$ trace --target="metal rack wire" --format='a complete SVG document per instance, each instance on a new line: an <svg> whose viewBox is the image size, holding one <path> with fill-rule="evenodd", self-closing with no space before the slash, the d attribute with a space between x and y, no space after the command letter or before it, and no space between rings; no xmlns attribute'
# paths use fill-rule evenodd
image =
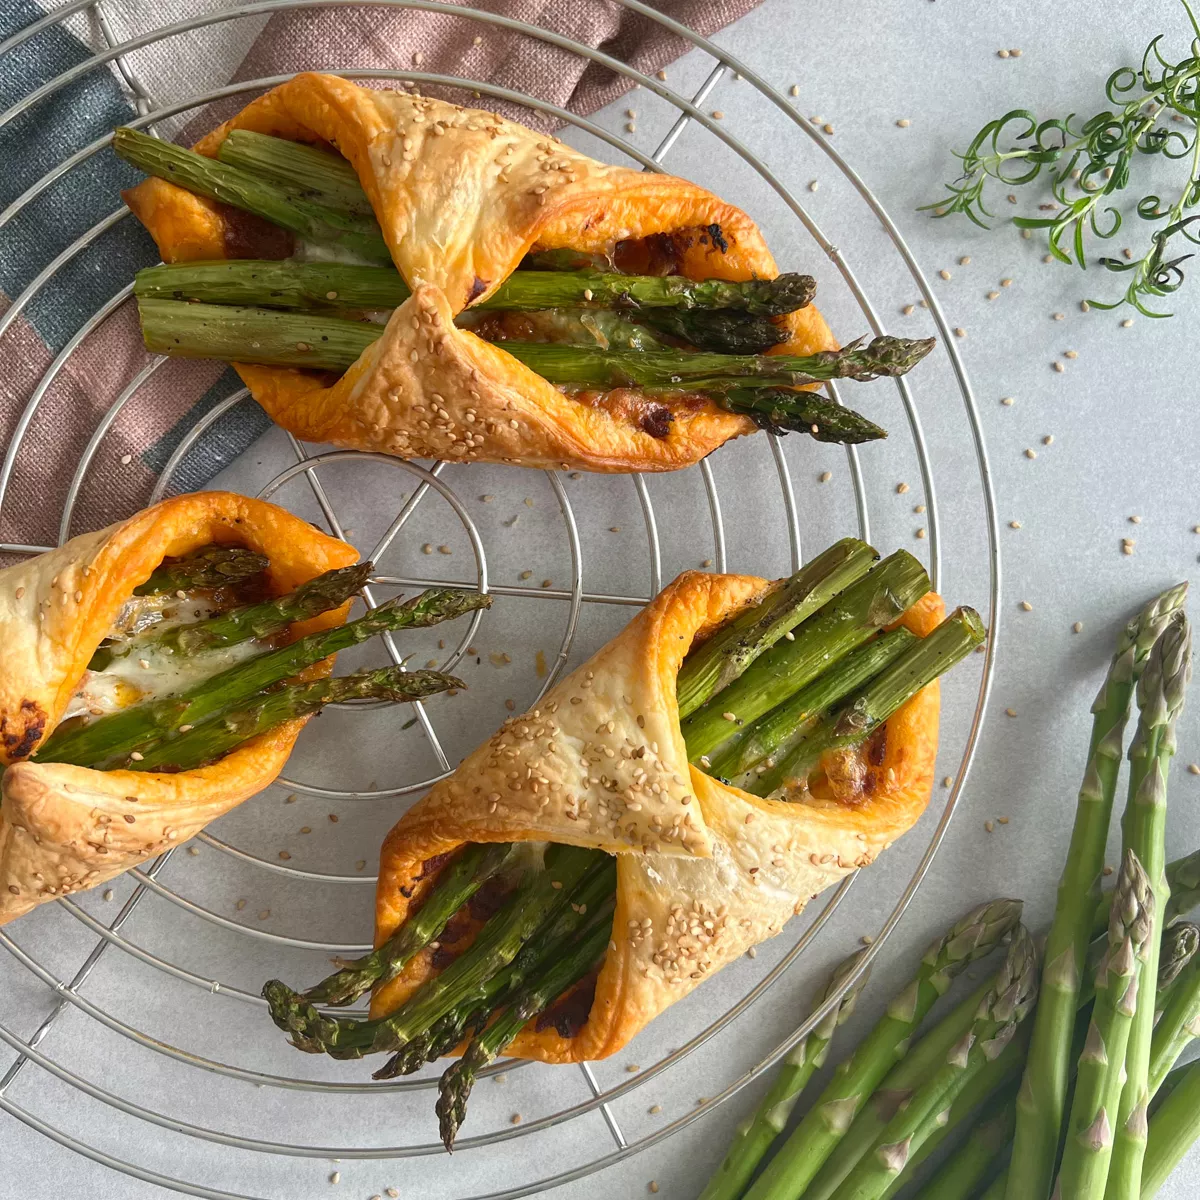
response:
<svg viewBox="0 0 1200 1200"><path fill-rule="evenodd" d="M0 1078L0 1110L91 1160L138 1179L208 1200L262 1200L135 1161L13 1097L19 1080L34 1070L132 1120L203 1146L248 1151L278 1160L412 1160L442 1153L437 1141L342 1146L247 1136L236 1112L225 1129L167 1114L45 1052L43 1042L73 1018L148 1052L154 1069L175 1080L227 1079L245 1103L264 1088L278 1101L365 1104L367 1099L426 1093L437 1077L428 1075L384 1083L281 1073L198 1053L144 1028L88 988L114 959L159 973L197 1005L242 1008L264 1023L260 996L129 935L138 915L163 903L162 920L186 922L191 935L250 939L256 952L343 954L366 947L272 932L190 898L169 881L177 847L131 876L129 893L115 918L102 921L87 902L63 897L58 905L94 942L69 978L23 944L21 929L0 933L0 943L54 998L32 1035L24 1038L0 1021L0 1040L17 1056ZM757 74L710 42L636 0L619 2L688 41L707 66L699 86L688 97L595 49L508 17L430 0L372 0L373 6L418 9L539 39L618 73L669 104L677 114L653 153L646 153L594 121L486 81L409 69L344 71L351 78L468 88L488 100L516 102L604 143L647 170L658 170L685 130L703 130L766 182L799 228L832 263L872 331L882 333L885 325L847 255L835 247L789 185L734 133L700 107L734 73L836 172L869 216L883 226L900 263L929 308L969 433L982 514L978 534L986 549L991 631L974 710L936 827L861 965L865 970L904 913L939 847L967 777L991 686L1000 582L997 524L987 455L969 382L936 299L907 245L877 199L831 145ZM430 499L442 502L460 525L473 561L465 582L504 599L557 607L563 634L529 704L550 688L573 657L584 613L605 607L638 607L662 587L665 549L651 490L639 475L631 480L645 533L648 576L644 592L585 587L584 541L568 487L557 471L544 474L561 522L569 566L566 586L503 585L489 565L488 538L437 462L428 468L375 454L320 450L287 436L288 462L258 489L261 496L295 505L294 483L309 489L305 502L338 537L347 533L328 479L346 463L394 473L410 491L367 554L378 564ZM678 1065L741 1017L800 958L848 895L854 877L840 885L773 964L715 1018L692 1012L679 1045L633 1077L605 1085L585 1063L581 1100L551 1103L534 1119L461 1138L461 1151L500 1147L598 1116L609 1146L585 1150L563 1169L475 1195L475 1200L510 1200L579 1179L655 1144L704 1115L772 1065L824 1014L822 1010L699 1106L640 1136L626 1136L618 1110L620 1100ZM267 0L193 17L118 43L98 0L72 0L0 44L0 71L8 53L74 13L92 13L110 46L27 95L0 117L0 127L89 72L112 63L131 93L138 115L129 124L145 128L228 97L259 92L287 75L235 83L159 105L128 62L136 50L219 23L303 8L354 7L360 0ZM278 787L307 797L372 806L419 794L451 769L451 757L427 708L416 704L413 714L436 769L426 778L346 789L289 771ZM42 403L80 345L130 300L128 284L95 311L65 343L30 395L0 468L0 516L10 503L15 473ZM361 897L369 874L302 868L268 858L213 832L199 837L220 872L243 868L290 886L344 888ZM166 360L154 358L131 378L96 425L76 466L59 523L59 541L71 536L81 495L108 434ZM895 381L920 475L927 513L929 566L936 587L943 568L942 518L933 463L910 383ZM122 205L48 261L0 318L0 339L62 269L130 215ZM801 528L793 476L795 452L764 436L793 568L802 561ZM237 388L197 419L165 462L149 500L161 499L200 438L249 397ZM0 231L62 178L106 149L107 135L66 158L0 212ZM713 569L727 569L724 506L713 467L707 460L696 468L710 517ZM858 534L869 539L872 526L864 468L854 447L846 448ZM483 615L477 612L439 664L449 670L473 652ZM418 588L447 582L409 570L377 575L374 588ZM46 547L9 543L0 551L34 555ZM402 651L389 637L384 646L393 662L401 661ZM629 488L625 479L610 479L612 490Z"/></svg>

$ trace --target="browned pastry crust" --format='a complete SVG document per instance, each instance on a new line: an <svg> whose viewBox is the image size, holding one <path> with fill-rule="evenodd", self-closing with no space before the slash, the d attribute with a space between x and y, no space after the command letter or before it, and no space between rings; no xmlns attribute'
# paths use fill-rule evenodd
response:
<svg viewBox="0 0 1200 1200"><path fill-rule="evenodd" d="M241 364L236 367L257 400L280 425L304 439L407 457L498 462L610 472L674 470L699 460L730 438L755 431L753 422L706 401L680 408L664 437L652 436L635 419L567 396L503 351L452 325L454 316L471 302L492 294L532 247L603 252L619 241L674 234L683 273L696 279L774 277L778 271L759 231L747 215L686 180L598 163L552 138L490 113L403 92L363 88L330 75L302 74L255 101L195 147L213 156L229 130L239 128L337 148L354 166L373 205L396 265L415 293L393 313L383 336L334 384L319 372ZM154 237L166 262L251 256L244 216L158 179L146 180L125 197ZM781 319L793 335L777 352L804 354L837 346L819 312L811 306Z"/></svg>
<svg viewBox="0 0 1200 1200"><path fill-rule="evenodd" d="M716 781L688 764L676 703L675 677L694 639L707 635L768 586L760 578L687 572L666 588L622 633L547 695L533 711L512 719L399 821L383 846L377 896L376 943L386 940L437 877L426 865L470 842L551 841L598 848L618 856L617 904L610 944L587 1020L575 1036L563 1037L553 1028L526 1028L511 1052L546 1062L593 1060L615 1053L655 1016L748 948L774 934L815 895L874 858L917 820L930 798L936 751L940 688L936 681L905 704L859 755L852 796L820 788L802 803L763 799ZM372 1015L385 1015L436 969L427 951L373 998ZM941 598L931 594L908 611L902 622L924 637L944 614Z"/></svg>
<svg viewBox="0 0 1200 1200"><path fill-rule="evenodd" d="M269 593L282 595L322 572L356 562L357 552L271 504L216 490L172 498L107 529L74 538L60 548L0 571L0 757L5 767L0 786L0 926L54 897L93 887L193 836L207 823L267 786L280 772L305 720L293 720L250 740L208 767L176 774L109 771L27 760L61 718L94 652L127 599L165 557L180 556L213 542L243 545L267 555ZM343 622L347 606L292 627L296 636ZM327 674L331 661L313 669Z"/></svg>

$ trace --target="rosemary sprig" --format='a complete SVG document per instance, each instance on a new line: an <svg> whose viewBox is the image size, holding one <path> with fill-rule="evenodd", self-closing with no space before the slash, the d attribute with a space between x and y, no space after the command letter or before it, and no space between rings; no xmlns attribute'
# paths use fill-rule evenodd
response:
<svg viewBox="0 0 1200 1200"><path fill-rule="evenodd" d="M1193 253L1174 253L1186 243L1200 246L1200 214L1189 214L1200 202L1200 24L1189 0L1181 0L1195 35L1187 57L1172 63L1162 52L1163 34L1151 40L1138 69L1123 66L1107 78L1106 95L1111 107L1080 124L1076 114L1040 121L1026 109L1015 109L984 126L960 158L962 171L941 201L922 207L940 217L960 212L984 229L995 216L985 205L984 194L990 180L1012 188L1047 178L1057 207L1053 216L1012 220L1020 229L1046 229L1050 254L1063 263L1087 267L1086 240L1089 233L1102 240L1112 239L1123 226L1122 212L1109 201L1128 186L1132 167L1140 154L1188 161L1188 178L1173 202L1150 193L1135 204L1138 218L1162 224L1151 233L1145 253L1129 260L1102 256L1096 261L1107 270L1130 276L1123 295L1115 301L1089 300L1090 306L1109 310L1126 303L1150 318L1172 315L1146 307L1149 300L1170 295L1184 283L1182 265Z"/></svg>

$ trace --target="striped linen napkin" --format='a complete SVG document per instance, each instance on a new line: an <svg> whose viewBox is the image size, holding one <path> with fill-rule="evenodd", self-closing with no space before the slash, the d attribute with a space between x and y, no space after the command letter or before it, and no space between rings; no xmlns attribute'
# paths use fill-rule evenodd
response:
<svg viewBox="0 0 1200 1200"><path fill-rule="evenodd" d="M59 540L61 514L81 461L102 419L123 399L81 477L68 533L91 529L128 515L145 504L157 475L196 420L239 386L235 375L218 363L166 361L126 396L125 389L152 362L141 346L133 305L126 303L76 345L77 331L128 284L135 270L158 260L152 242L120 202L119 191L137 181L138 174L105 149L64 175L0 229L0 322L9 322L0 344L0 447L16 447L15 464L0 511L0 542L51 546ZM265 14L204 0L95 0L43 28L0 56L0 110L7 110L42 85L104 50L171 23L237 14L153 43L86 72L0 128L0 211L72 154L129 120L229 84L312 69L402 69L486 80L579 113L592 112L627 90L621 77L567 50L478 18L387 5L323 8L316 4ZM609 0L476 0L476 9L540 26L652 73L685 52L688 43L652 20ZM256 405L243 402L213 423L195 444L171 479L171 492L200 488L265 430L270 422ZM759 0L657 0L658 10L705 35L748 12ZM253 92L158 122L158 133L187 143L243 105ZM54 11L31 0L0 3L0 46ZM60 253L68 257L13 315L11 308ZM508 109L508 115L545 128L553 123L528 109ZM62 362L47 388L40 383L61 356Z"/></svg>

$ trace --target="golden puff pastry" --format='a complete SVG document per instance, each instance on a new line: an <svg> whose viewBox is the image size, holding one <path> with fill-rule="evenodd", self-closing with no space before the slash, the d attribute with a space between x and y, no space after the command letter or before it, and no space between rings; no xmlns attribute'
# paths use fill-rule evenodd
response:
<svg viewBox="0 0 1200 1200"><path fill-rule="evenodd" d="M608 472L673 470L697 462L732 437L756 431L754 422L705 400L681 406L661 438L645 430L639 403L593 406L563 393L507 353L452 324L459 311L494 292L531 248L607 252L615 242L671 234L682 273L696 279L774 278L778 272L760 232L750 217L688 181L599 163L552 138L490 113L404 92L368 89L329 75L304 73L263 96L195 145L199 152L213 157L230 129L245 129L301 142L333 145L353 165L372 203L397 267L414 292L393 314L382 337L335 383L323 372L241 364L236 369L273 420L303 439L407 457L496 462ZM247 232L256 220L153 177L125 194L127 202L154 237L165 262L279 255ZM780 318L792 336L774 352L805 354L838 346L818 311L811 306Z"/></svg>
<svg viewBox="0 0 1200 1200"><path fill-rule="evenodd" d="M0 571L0 756L4 768L0 789L0 926L54 897L93 887L193 836L209 822L268 785L280 772L304 721L294 719L252 739L210 766L177 774L101 771L67 764L31 762L29 757L60 720L95 651L130 595L166 557L182 556L210 543L239 544L268 556L267 588L277 596L324 572L356 562L356 551L271 504L222 491L182 495L163 502L119 524L72 539L59 548ZM342 623L349 608L345 606L293 627L295 636ZM330 662L312 669L327 674Z"/></svg>
<svg viewBox="0 0 1200 1200"><path fill-rule="evenodd" d="M936 681L909 700L888 721L882 742L862 751L859 792L849 801L816 795L798 803L759 798L715 780L689 765L679 722L674 679L690 646L762 594L768 582L754 577L686 572L662 592L623 632L541 700L537 709L510 720L400 820L384 842L377 895L376 943L385 942L436 879L440 859L467 842L550 841L595 848L617 855L617 898L612 940L599 974L589 1017L575 1036L566 1039L554 1028L526 1028L510 1049L515 1055L550 1062L593 1060L614 1054L659 1013L750 947L775 934L816 895L856 868L868 864L916 821L929 801L935 764L940 691ZM372 1016L386 1016L435 970L427 950L373 997ZM930 632L944 615L941 597L929 593L901 621L921 637Z"/></svg>

